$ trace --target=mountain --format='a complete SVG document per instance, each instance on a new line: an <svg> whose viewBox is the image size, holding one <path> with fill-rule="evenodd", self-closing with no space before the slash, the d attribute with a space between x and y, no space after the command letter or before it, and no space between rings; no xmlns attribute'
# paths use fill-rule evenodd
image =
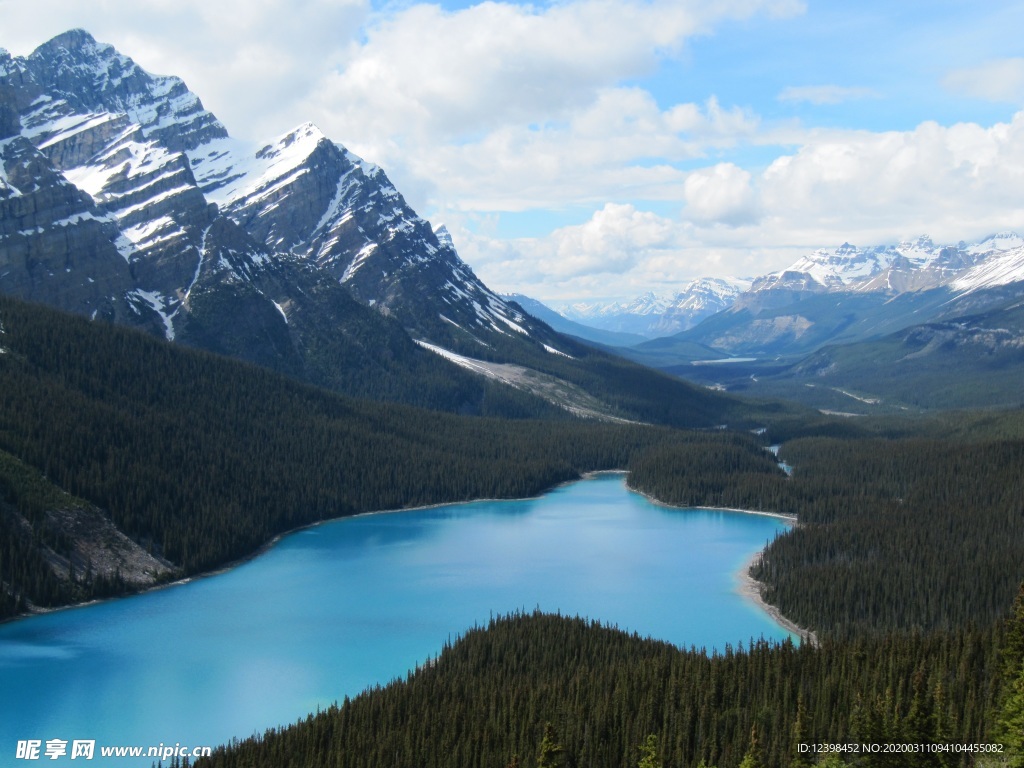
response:
<svg viewBox="0 0 1024 768"><path fill-rule="evenodd" d="M582 323L570 320L541 302L521 294L509 294L504 297L508 300L514 302L531 315L543 321L556 331L588 341L603 345L615 347L626 347L643 342L645 339L642 335L604 330Z"/></svg>
<svg viewBox="0 0 1024 768"><path fill-rule="evenodd" d="M826 346L796 363L776 371L762 371L753 381L737 382L733 388L761 396L790 398L825 409L857 413L874 413L926 409L1018 407L1023 403L1020 383L1024 377L1024 303L1017 299L1008 305L978 314L910 326L882 337L856 343Z"/></svg>
<svg viewBox="0 0 1024 768"><path fill-rule="evenodd" d="M306 123L261 145L249 146L233 137L179 78L148 74L129 58L79 29L53 38L25 58L0 52L0 292L140 328L170 340L237 357L347 393L463 412L539 417L583 412L604 418L660 419L688 425L718 423L725 402L570 340L489 289L460 258L448 233L417 215L384 173ZM668 411L657 399L666 386L676 404Z"/></svg>
<svg viewBox="0 0 1024 768"><path fill-rule="evenodd" d="M741 293L750 286L750 281L738 278L707 278L696 279L670 297L648 292L629 302L597 303L576 303L565 305L560 312L567 319L601 330L638 335L648 338L667 336L691 328L705 318L729 307Z"/></svg>
<svg viewBox="0 0 1024 768"><path fill-rule="evenodd" d="M882 291L896 294L939 287L947 284L958 275L994 254L1024 246L1024 240L1014 233L1000 233L970 247L962 241L956 245L936 245L927 235L897 244L860 248L846 243L834 249L822 249L803 257L785 270L757 278L751 286L750 295L772 291L802 291L813 292L858 291L863 292Z"/></svg>
<svg viewBox="0 0 1024 768"><path fill-rule="evenodd" d="M749 290L738 296L730 307L672 338L674 344L695 343L715 349L729 357L794 357L808 354L828 344L850 343L883 336L910 326L996 308L1017 293L1024 293L1024 239L1013 233L1000 233L975 244L937 245L927 236L893 245L861 248L846 244L832 250L821 249L798 260L787 269L754 279ZM635 359L648 359L643 352L669 343L662 339L658 345L651 342L636 347Z"/></svg>

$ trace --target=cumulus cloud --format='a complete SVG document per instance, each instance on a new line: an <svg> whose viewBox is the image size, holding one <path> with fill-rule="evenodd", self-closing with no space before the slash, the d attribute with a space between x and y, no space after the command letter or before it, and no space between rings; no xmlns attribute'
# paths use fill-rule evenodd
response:
<svg viewBox="0 0 1024 768"><path fill-rule="evenodd" d="M663 248L671 243L673 227L670 222L652 213L639 211L633 205L609 203L594 214L591 220L580 226L557 229L551 237L553 259L550 265L550 274L572 276L581 274L608 273L622 273L635 266L640 255L646 252Z"/></svg>
<svg viewBox="0 0 1024 768"><path fill-rule="evenodd" d="M1019 105L1024 104L1024 58L1016 57L991 60L972 68L954 70L945 77L944 84L947 89L956 93L992 101L1011 103Z"/></svg>
<svg viewBox="0 0 1024 768"><path fill-rule="evenodd" d="M731 163L720 163L712 167L693 172L687 178L684 187L684 197L687 204L685 215L701 223L733 225L749 222L755 217L755 195L751 183L751 174Z"/></svg>
<svg viewBox="0 0 1024 768"><path fill-rule="evenodd" d="M1010 121L986 127L968 122L946 127L928 121L909 131L807 131L798 150L779 156L759 173L726 162L691 171L682 186L687 205L678 217L659 216L636 205L605 204L584 224L559 229L545 237L501 242L463 232L456 241L469 257L479 260L481 276L508 290L533 291L538 298L556 300L579 295L629 297L654 287L667 292L700 275L755 275L783 268L811 250L848 241L861 245L889 243L927 233L938 242L978 239L997 230L1022 228L1024 207L1018 191L1024 186L1024 111Z"/></svg>
<svg viewBox="0 0 1024 768"><path fill-rule="evenodd" d="M443 214L465 259L498 288L587 293L628 295L710 274L753 274L785 266L806 249L843 242L878 243L926 231L938 240L955 240L1024 225L1024 113L997 125L923 123L913 130L880 132L818 129L763 120L749 109L721 103L713 94L676 104L637 86L700 35L712 34L725 20L798 13L803 5L791 0L569 0L547 3L485 2L451 11L426 3L394 3L375 11L368 0L155 0L143 4L133 0L37 0L32 5L0 0L4 26L0 44L20 54L72 26L82 26L156 73L180 75L236 136L264 139L312 119L329 135L384 168L421 214ZM958 94L1012 103L1024 102L1024 58L1003 58L949 73L943 85ZM502 240L462 225L471 216L500 217L504 212L585 207L594 212L587 220L540 237ZM778 100L817 105L881 96L867 88L806 84L781 91Z"/></svg>
<svg viewBox="0 0 1024 768"><path fill-rule="evenodd" d="M771 0L704 3L669 0L578 0L541 7L489 1L451 12L434 5L416 4L368 27L365 42L357 47L347 63L318 87L315 97L318 108L355 133L363 129L390 134L426 134L436 139L470 136L511 123L527 124L559 119L592 102L597 91L650 72L664 56L677 52L691 35L708 32L712 25L726 18L744 17L760 10L785 11L793 4Z"/></svg>
<svg viewBox="0 0 1024 768"><path fill-rule="evenodd" d="M599 204L611 199L681 200L686 174L672 163L700 157L710 150L736 145L755 136L759 121L741 109L724 109L713 98L703 105L687 104L661 110L648 92L634 88L610 88L595 93L594 100L564 121L541 126L511 125L489 132L477 141L443 144L428 151L396 157L396 163L408 162L411 177L445 179L444 188L436 190L436 204L467 210L521 211L532 208L584 203Z"/></svg>
<svg viewBox="0 0 1024 768"><path fill-rule="evenodd" d="M907 233L930 231L931 235L954 240L990 230L1021 226L1024 210L1018 192L1024 179L1024 111L1010 121L987 128L969 122L946 127L927 121L910 132L843 132L809 137L797 153L779 157L765 171L760 185L763 213L807 230L831 230L836 238L844 231L878 236L899 231Z"/></svg>

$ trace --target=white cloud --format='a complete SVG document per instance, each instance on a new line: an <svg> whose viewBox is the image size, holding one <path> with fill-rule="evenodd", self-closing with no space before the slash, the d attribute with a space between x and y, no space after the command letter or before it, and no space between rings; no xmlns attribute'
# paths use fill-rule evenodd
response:
<svg viewBox="0 0 1024 768"><path fill-rule="evenodd" d="M344 135L359 136L378 134L403 139L428 136L434 142L464 139L511 124L538 124L567 118L572 112L593 102L596 92L650 72L664 56L678 52L687 39L726 18L746 17L760 10L791 11L793 3L769 0L705 3L670 0L578 0L541 7L490 1L456 11L446 11L436 5L416 4L368 27L365 42L355 48L349 61L317 87L313 100L316 109Z"/></svg>
<svg viewBox="0 0 1024 768"><path fill-rule="evenodd" d="M831 105L859 99L876 97L880 95L874 90L869 88L833 85L817 85L815 86L793 86L783 89L778 96L778 101L789 102L805 102L815 105Z"/></svg>
<svg viewBox="0 0 1024 768"><path fill-rule="evenodd" d="M1020 105L1024 104L1024 58L1016 57L991 60L976 67L956 70L949 73L944 80L945 87L955 93L997 102L1004 102Z"/></svg>
<svg viewBox="0 0 1024 768"><path fill-rule="evenodd" d="M581 203L600 204L610 199L682 200L686 175L672 163L704 156L711 149L732 146L755 137L759 121L742 110L722 108L713 98L703 105L687 104L661 110L648 92L639 89L613 88L595 93L594 100L563 121L542 126L510 125L490 132L475 142L442 144L422 152L395 156L395 168L404 166L410 177L443 180L443 185L434 190L433 207L467 210L516 211Z"/></svg>
<svg viewBox="0 0 1024 768"><path fill-rule="evenodd" d="M447 222L460 254L473 265L478 275L496 290L523 293L546 301L568 301L587 296L608 299L627 299L653 289L665 293L679 289L694 278L707 275L759 274L766 264L783 266L794 260L799 251L752 248L744 240L716 230L710 235L687 222L638 209L632 205L608 203L596 210L589 220L579 225L563 227L544 237L504 240L470 231L456 220Z"/></svg>
<svg viewBox="0 0 1024 768"><path fill-rule="evenodd" d="M684 195L687 205L685 215L700 223L734 225L752 221L756 214L755 194L751 184L751 174L731 163L720 163L710 168L697 171L689 175L684 186Z"/></svg>
<svg viewBox="0 0 1024 768"><path fill-rule="evenodd" d="M457 244L482 277L504 290L518 290L547 300L567 300L579 295L626 299L653 288L667 292L693 278L706 275L756 275L783 268L811 250L848 241L861 245L892 243L926 233L939 242L979 239L994 231L1024 228L1024 204L1018 191L1024 186L1024 111L1008 122L988 127L967 123L945 127L928 121L909 131L807 131L797 152L779 156L758 174L731 163L718 163L690 173L682 186L688 205L677 219L660 216L634 205L606 204L582 225L558 229L546 237L500 241L458 230Z"/></svg>
<svg viewBox="0 0 1024 768"><path fill-rule="evenodd" d="M856 237L863 243L877 242L898 232L909 234L927 231L937 238L955 240L998 229L1020 227L1024 219L1024 206L1018 193L1024 180L1024 111L1010 121L987 128L969 122L946 127L928 121L906 132L845 132L809 136L797 153L780 157L767 168L760 183L763 215L805 232L830 232L833 243Z"/></svg>
<svg viewBox="0 0 1024 768"><path fill-rule="evenodd" d="M999 229L1024 227L1024 113L996 125L923 123L908 132L821 130L763 120L749 109L723 104L706 90L698 100L679 104L635 85L680 54L695 35L708 35L729 19L800 12L802 5L784 0L568 0L530 5L488 1L453 12L423 3L395 4L375 13L367 0L171 0L37 1L32 4L0 0L1 44L20 54L72 26L82 26L156 73L180 75L235 135L263 140L310 118L332 137L384 168L418 211L440 215L450 225L461 253L483 277L500 289L624 296L710 274L754 274L785 266L805 250L843 242L880 243L926 231L938 240L966 239ZM589 220L533 239L500 240L458 225L471 217L500 217L504 211L592 209ZM1024 103L1024 58L1006 58L949 73L943 84L959 94ZM879 96L868 89L831 85L787 87L778 99L819 105ZM673 218L651 212L655 200L659 211L680 210Z"/></svg>

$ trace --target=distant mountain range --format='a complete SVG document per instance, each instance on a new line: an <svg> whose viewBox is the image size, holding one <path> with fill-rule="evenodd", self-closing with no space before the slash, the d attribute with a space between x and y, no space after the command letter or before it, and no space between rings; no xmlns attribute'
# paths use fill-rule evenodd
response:
<svg viewBox="0 0 1024 768"><path fill-rule="evenodd" d="M787 269L755 278L747 290L733 296L730 305L686 330L619 349L630 358L704 384L738 392L795 399L836 410L852 404L857 410L895 400L895 407L950 407L1014 405L1020 402L1019 376L1024 375L1024 330L1016 320L1024 293L1024 237L1004 231L976 243L935 244L928 236L897 244L861 248L846 244L804 256ZM930 370L930 378L917 375Z"/></svg>
<svg viewBox="0 0 1024 768"><path fill-rule="evenodd" d="M26 58L0 53L0 292L77 313L138 327L174 341L245 359L346 393L465 412L551 416L550 409L614 418L646 418L660 407L650 394L668 385L684 403L675 414L680 423L706 423L707 393L667 379L636 386L655 374L611 358L558 333L484 285L458 255L449 235L417 215L381 169L361 159L308 123L258 146L236 141L179 78L148 74L129 58L79 29L47 41Z"/></svg>
<svg viewBox="0 0 1024 768"><path fill-rule="evenodd" d="M654 339L687 331L723 310L750 308L756 313L816 294L853 292L895 295L946 287L960 293L1024 280L1024 238L1012 232L1001 232L975 244L937 245L927 236L893 245L860 248L846 243L834 249L822 249L802 257L785 270L752 278L700 278L669 296L650 291L629 302L574 302L553 304L556 317L545 316L545 322L557 324L559 317L592 329L632 334ZM585 331L575 334L588 338Z"/></svg>
<svg viewBox="0 0 1024 768"><path fill-rule="evenodd" d="M709 277L692 281L682 289L669 296L648 292L630 302L580 302L556 305L555 309L565 318L596 329L651 338L670 335L693 327L703 320L732 305L736 298L750 287L752 281L741 278L717 278Z"/></svg>

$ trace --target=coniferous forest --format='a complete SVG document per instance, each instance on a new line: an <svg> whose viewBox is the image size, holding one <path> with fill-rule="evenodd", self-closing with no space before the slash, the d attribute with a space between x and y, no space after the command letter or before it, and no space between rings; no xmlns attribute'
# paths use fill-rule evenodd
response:
<svg viewBox="0 0 1024 768"><path fill-rule="evenodd" d="M819 637L819 645L772 644L754 638L721 655L679 648L575 618L543 615L508 616L468 632L422 669L294 724L221 749L204 766L719 766L939 766L1024 764L1024 412L946 414L886 421L834 419L767 404L734 404L743 428L697 430L556 418L461 416L340 396L259 368L178 347L132 332L3 299L0 309L0 617L137 588L76 558L72 518L103 519L162 565L157 581L205 571L250 555L277 535L315 521L367 511L482 498L530 496L593 469L628 469L632 487L666 503L755 509L796 515L800 525L771 543L753 571L768 601ZM957 749L893 753L800 751L799 744L949 744ZM774 444L794 472L784 473L767 447ZM999 755L965 747L999 743Z"/></svg>
<svg viewBox="0 0 1024 768"><path fill-rule="evenodd" d="M517 420L459 416L392 404L346 398L247 364L174 346L139 333L3 299L4 354L0 358L0 483L4 544L0 560L0 616L16 614L30 604L49 606L117 592L117 580L89 579L87 564L81 562L76 579L58 581L39 544L58 554L69 550L48 511L54 508L101 509L118 528L167 565L167 577L195 574L250 555L277 535L303 525L362 512L477 499L527 497L592 470L626 467L632 455L660 442L694 439L694 434L659 427L556 420Z"/></svg>

